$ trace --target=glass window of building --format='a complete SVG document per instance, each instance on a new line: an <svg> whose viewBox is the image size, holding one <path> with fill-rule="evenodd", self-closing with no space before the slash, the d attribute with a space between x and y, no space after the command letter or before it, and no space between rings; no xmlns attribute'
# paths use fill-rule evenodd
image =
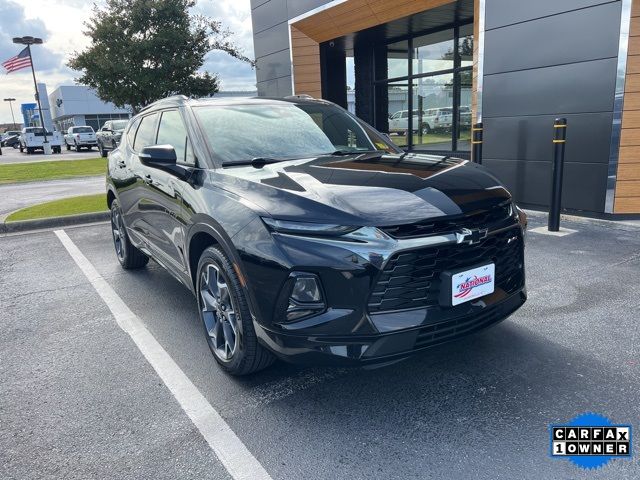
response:
<svg viewBox="0 0 640 480"><path fill-rule="evenodd" d="M375 85L376 108L375 123L379 130L389 133L390 137L395 144L408 150L430 151L435 153L456 152L464 156L469 152L472 114L473 23L468 23L437 31L430 31L400 40L392 40L386 45L387 65L387 78L378 78Z"/></svg>
<svg viewBox="0 0 640 480"><path fill-rule="evenodd" d="M407 40L402 41L387 45L387 74L386 78L390 79L395 78L406 77L408 74L408 54L409 44Z"/></svg>
<svg viewBox="0 0 640 480"><path fill-rule="evenodd" d="M447 151L452 150L452 141L451 134L453 123L453 101L454 77L453 73L416 78L413 83L413 105L415 109L413 130L414 130L413 144L414 148L426 148L439 151Z"/></svg>
<svg viewBox="0 0 640 480"><path fill-rule="evenodd" d="M446 30L439 32L430 34L413 39L413 75L418 75L440 71L450 70L454 68L454 30Z"/></svg>

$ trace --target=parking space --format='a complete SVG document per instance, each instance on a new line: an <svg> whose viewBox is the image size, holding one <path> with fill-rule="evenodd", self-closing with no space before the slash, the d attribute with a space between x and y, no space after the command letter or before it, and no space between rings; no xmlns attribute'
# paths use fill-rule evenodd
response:
<svg viewBox="0 0 640 480"><path fill-rule="evenodd" d="M596 411L619 423L640 424L640 340L637 325L640 308L635 281L640 265L640 241L637 228L565 223L578 232L561 238L530 234L527 247L528 303L508 320L483 333L429 351L392 366L372 370L299 367L279 362L264 372L245 378L231 378L219 370L206 345L192 295L153 261L139 272L123 272L114 257L108 224L65 229L67 236L178 366L273 479L472 478L639 478L639 462L616 460L600 471L587 472L548 457L548 426L587 411ZM0 478L230 478L227 470L127 333L120 329L108 307L52 231L0 238L0 318L3 334L0 338L0 423Z"/></svg>
<svg viewBox="0 0 640 480"><path fill-rule="evenodd" d="M62 153L58 154L44 155L42 151L37 151L32 154L20 153L19 149L15 149L11 147L2 147L2 154L0 157L0 164L23 163L42 161L72 160L92 158L96 158L100 156L96 148L89 150L84 149L79 152L73 151L75 150L67 151L63 146Z"/></svg>

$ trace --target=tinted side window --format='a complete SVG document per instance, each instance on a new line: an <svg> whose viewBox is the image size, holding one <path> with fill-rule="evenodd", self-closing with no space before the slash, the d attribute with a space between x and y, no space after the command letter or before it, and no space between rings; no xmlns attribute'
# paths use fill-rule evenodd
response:
<svg viewBox="0 0 640 480"><path fill-rule="evenodd" d="M127 138L129 145L133 148L134 141L136 132L140 123L140 117L139 117L131 123L127 133Z"/></svg>
<svg viewBox="0 0 640 480"><path fill-rule="evenodd" d="M156 144L160 145L167 144L172 145L176 151L177 161L183 163L194 164L195 162L190 148L188 148L188 139L187 132L180 114L177 110L170 110L162 113Z"/></svg>
<svg viewBox="0 0 640 480"><path fill-rule="evenodd" d="M155 144L157 114L151 114L143 117L135 137L134 150L139 151L145 147L150 146Z"/></svg>

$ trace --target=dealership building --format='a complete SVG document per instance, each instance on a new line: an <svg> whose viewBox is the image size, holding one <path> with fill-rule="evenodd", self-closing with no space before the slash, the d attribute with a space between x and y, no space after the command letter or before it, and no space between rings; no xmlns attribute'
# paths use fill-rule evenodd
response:
<svg viewBox="0 0 640 480"><path fill-rule="evenodd" d="M393 0L251 0L258 92L262 97L306 94L348 107L350 95L357 115L389 135L394 142L409 150L470 158L471 123L481 121L484 129L483 164L509 187L523 206L547 208L551 194L554 118L568 119L563 204L567 210L605 216L640 215L640 0Z"/></svg>
<svg viewBox="0 0 640 480"><path fill-rule="evenodd" d="M102 101L93 90L86 86L80 85L71 85L57 87L48 97L53 123L57 130L64 132L71 126L91 126L96 131L103 126L106 121L117 119L128 119L131 112L127 109L116 107L113 103Z"/></svg>

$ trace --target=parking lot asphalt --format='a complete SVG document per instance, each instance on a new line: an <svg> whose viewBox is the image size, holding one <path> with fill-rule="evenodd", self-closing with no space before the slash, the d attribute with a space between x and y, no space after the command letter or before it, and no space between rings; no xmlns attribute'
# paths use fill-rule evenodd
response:
<svg viewBox="0 0 640 480"><path fill-rule="evenodd" d="M105 180L104 176L99 176L95 177L86 177L38 182L27 182L21 183L0 185L0 197L2 200L0 203L0 221L2 221L13 211L32 205L72 196L97 194L105 192Z"/></svg>
<svg viewBox="0 0 640 480"><path fill-rule="evenodd" d="M265 371L246 378L231 378L220 371L207 348L192 295L153 261L143 270L125 273L116 262L107 224L64 229L71 241L146 328L273 479L389 479L640 478L637 446L632 461L614 460L598 471L582 471L567 461L550 459L548 424L566 422L578 414L593 411L640 430L640 301L636 293L640 259L640 231L631 227L564 222L577 232L562 238L530 233L526 250L529 299L524 307L503 323L478 335L433 349L401 363L374 370L299 367L280 362ZM228 472L167 387L125 331L120 329L107 305L52 231L0 237L0 431L0 478L18 479L33 478L231 478Z"/></svg>
<svg viewBox="0 0 640 480"><path fill-rule="evenodd" d="M58 154L44 155L42 151L37 151L32 154L20 153L19 149L15 149L11 147L2 147L2 154L0 157L0 164L27 163L31 162L44 161L67 160L81 159L96 158L100 156L96 148L89 150L84 149L79 152L73 151L75 150L67 151L63 145L62 153Z"/></svg>

